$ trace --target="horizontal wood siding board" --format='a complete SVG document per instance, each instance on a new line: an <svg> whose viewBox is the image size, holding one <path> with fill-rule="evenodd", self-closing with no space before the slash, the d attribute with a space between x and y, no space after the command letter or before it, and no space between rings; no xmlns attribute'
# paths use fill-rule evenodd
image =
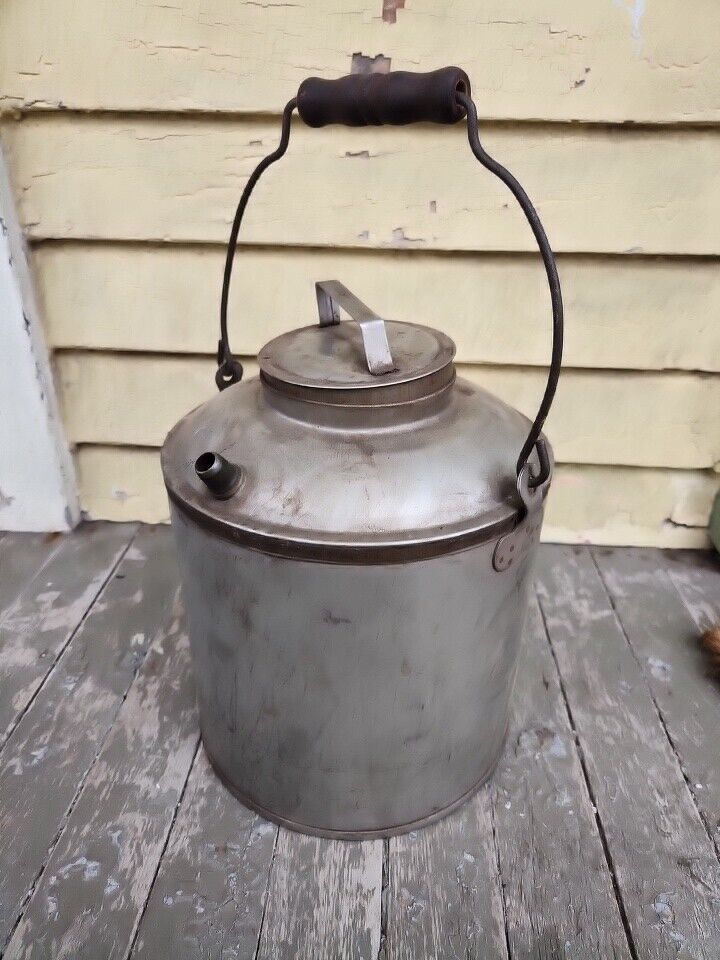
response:
<svg viewBox="0 0 720 960"><path fill-rule="evenodd" d="M476 0L439 4L434 0L414 0L406 5L383 4L382 0L323 0L311 3L231 3L221 0L199 5L172 5L157 0L139 5L129 0L63 0L49 6L40 0L7 2L0 39L0 103L29 110L68 107L83 109L277 111L308 74L332 78L349 72L358 59L378 59L394 69L428 70L454 61L469 71L481 113L495 117L602 120L720 121L720 56L714 39L720 31L717 4L712 0L696 0L678 16L674 0L658 0L648 5L610 4L597 0L574 4L551 0L535 11L521 0L495 0L478 5Z"/></svg>
<svg viewBox="0 0 720 960"><path fill-rule="evenodd" d="M277 146L278 122L184 118L60 115L6 121L2 131L23 224L30 237L225 242L241 188L259 159ZM509 192L474 161L461 127L375 128L311 130L297 123L287 158L266 176L248 213L242 239L256 243L354 247L534 251L534 237ZM517 175L536 204L555 249L562 252L720 254L720 130L645 130L575 127L489 125L482 133L486 148Z"/></svg>
<svg viewBox="0 0 720 960"><path fill-rule="evenodd" d="M550 541L667 546L704 547L709 543L705 528L713 497L720 485L720 477L712 472L560 464L556 469L546 515L543 538ZM167 498L160 471L158 450L154 449L98 446L81 446L77 454L83 508L91 517L118 520L134 519L165 523L169 518Z"/></svg>
<svg viewBox="0 0 720 960"><path fill-rule="evenodd" d="M669 374L565 370L547 426L559 462L707 468L720 461L720 424L716 413L720 406L720 377L682 373ZM160 445L175 422L188 411L214 395L214 362L210 358L62 352L55 356L66 429L72 442L152 446ZM459 374L496 394L529 416L534 416L545 383L546 371L536 368L459 365ZM246 376L253 376L257 366L249 361Z"/></svg>
<svg viewBox="0 0 720 960"><path fill-rule="evenodd" d="M459 361L532 365L546 364L550 350L549 300L540 257L527 254L441 254L418 251L366 251L241 248L231 290L230 322L233 348L240 353L255 354L268 339L293 327L315 322L317 310L313 280L334 277L345 283L382 316L440 327L456 341ZM219 290L225 253L223 247L71 242L42 244L34 251L35 272L41 290L47 335L53 348L186 353L207 353L216 335ZM562 256L558 260L568 321L563 361L570 367L630 369L679 369L720 371L720 265L711 259Z"/></svg>

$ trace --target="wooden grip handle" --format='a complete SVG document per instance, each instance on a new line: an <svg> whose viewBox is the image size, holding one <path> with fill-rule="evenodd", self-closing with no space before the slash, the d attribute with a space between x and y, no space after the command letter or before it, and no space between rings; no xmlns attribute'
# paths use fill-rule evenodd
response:
<svg viewBox="0 0 720 960"><path fill-rule="evenodd" d="M421 73L397 71L386 74L353 74L332 81L314 77L304 80L298 89L297 106L300 117L310 127L320 127L331 124L341 124L354 127L373 125L404 125L416 122L451 124L461 120L465 114L465 109L457 100L457 93L470 94L470 83L466 73L458 67L446 67L431 72Z"/></svg>

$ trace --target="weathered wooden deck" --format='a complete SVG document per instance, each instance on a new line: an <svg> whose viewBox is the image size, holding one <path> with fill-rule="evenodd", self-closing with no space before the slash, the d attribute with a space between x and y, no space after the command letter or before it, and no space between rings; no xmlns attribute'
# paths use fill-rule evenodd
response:
<svg viewBox="0 0 720 960"><path fill-rule="evenodd" d="M516 689L511 737L494 779L457 813L430 828L390 840L352 843L314 839L278 829L240 806L212 775L199 744L190 663L169 529L95 524L63 538L6 534L0 540L0 943L6 958L338 958L461 958L633 958L720 958L720 684L710 678L693 638L720 612L720 567L712 556L644 550L543 547Z"/></svg>

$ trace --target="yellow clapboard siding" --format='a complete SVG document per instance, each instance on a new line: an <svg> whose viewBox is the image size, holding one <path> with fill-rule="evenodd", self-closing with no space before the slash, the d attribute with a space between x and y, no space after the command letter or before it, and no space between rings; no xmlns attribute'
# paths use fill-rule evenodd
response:
<svg viewBox="0 0 720 960"><path fill-rule="evenodd" d="M677 373L666 374L566 370L546 429L560 462L706 468L720 461L720 376ZM175 421L214 393L214 363L208 358L61 352L56 359L66 427L72 442L158 446ZM546 377L542 369L481 366L461 366L460 373L502 397L529 415L534 415ZM247 375L253 375L256 365L248 362Z"/></svg>
<svg viewBox="0 0 720 960"><path fill-rule="evenodd" d="M653 0L649 4L618 0L586 0L575 4L554 0L532 5L523 0L453 0L412 0L395 13L395 23L382 21L383 0L307 0L297 3L207 0L203 3L119 0L5 0L0 38L0 92L7 104L26 108L69 107L91 109L277 111L307 75L338 76L350 72L353 54L391 57L393 69L427 70L455 62L469 70L481 112L494 117L523 118L665 121L708 121L720 119L719 9L716 0L695 0L679 9L676 0Z"/></svg>
<svg viewBox="0 0 720 960"><path fill-rule="evenodd" d="M550 344L549 298L540 259L525 255L427 254L418 251L388 252L285 249L244 249L239 252L231 294L231 327L233 347L240 353L253 354L273 335L316 320L313 280L336 278L345 283L382 316L438 326L455 339L460 361L531 365L547 363ZM41 289L47 333L52 347L192 353L208 353L216 337L219 290L225 251L218 247L146 246L93 243L41 245L34 253L35 272ZM720 270L716 262L639 258L597 258L567 255L558 260L567 317L565 360L567 366L654 369L720 370Z"/></svg>
<svg viewBox="0 0 720 960"><path fill-rule="evenodd" d="M669 547L700 547L709 544L705 527L714 494L720 483L720 478L709 472L596 466L558 465L551 490L544 529L544 539L553 541L645 545ZM157 450L100 446L81 446L78 451L77 460L83 508L91 519L105 519L117 521L138 520L154 523L168 521L168 505L161 475Z"/></svg>
<svg viewBox="0 0 720 960"><path fill-rule="evenodd" d="M83 117L58 114L5 122L3 132L21 216L30 237L202 241L225 242L241 187L260 157L277 145L277 122L176 118ZM460 127L310 130L297 123L288 157L266 175L248 212L243 240L256 243L325 246L534 251L534 238L509 192L473 159ZM486 132L487 147L519 177L538 207L555 250L566 252L720 254L720 130L621 130L528 125L524 127L495 126Z"/></svg>

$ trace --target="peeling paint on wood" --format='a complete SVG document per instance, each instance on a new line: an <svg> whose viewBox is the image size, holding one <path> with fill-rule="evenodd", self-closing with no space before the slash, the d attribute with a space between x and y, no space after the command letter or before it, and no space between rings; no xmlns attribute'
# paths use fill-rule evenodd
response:
<svg viewBox="0 0 720 960"><path fill-rule="evenodd" d="M387 905L385 956L390 960L416 960L420 958L462 958L482 960L507 960L505 925L496 850L494 844L490 788L484 786L469 802L452 815L426 828L390 839L387 886L383 894Z"/></svg>
<svg viewBox="0 0 720 960"><path fill-rule="evenodd" d="M360 844L322 841L276 829L239 805L215 779L202 752L195 753L196 725L187 643L177 609L170 613L123 704L117 710L133 670L133 651L143 650L170 594L171 569L161 569L171 543L166 530L141 531L0 755L0 890L13 892L23 914L4 956L14 958L165 958L232 960L358 957L505 960L628 958L625 933L638 960L715 959L720 949L718 859L689 793L683 740L674 734L676 717L660 686L679 692L696 720L704 683L680 637L691 613L698 625L717 612L718 563L709 555L614 551L599 559L616 607L614 611L587 549L542 548L539 560L540 594L550 646L533 600L518 676L508 748L493 781L455 814L429 828L394 839ZM676 631L675 642L660 628L657 649L650 641L658 626L651 613L645 637L640 619L656 606ZM706 818L714 810L714 768L707 780ZM61 812L76 777L80 788L66 818ZM648 685L668 720L663 728ZM100 751L83 785L81 773ZM623 904L623 931L614 900Z"/></svg>
<svg viewBox="0 0 720 960"><path fill-rule="evenodd" d="M468 70L484 114L505 119L586 120L597 122L716 122L720 117L720 55L713 38L720 32L719 8L715 0L694 0L678 17L676 0L636 0L589 0L571 5L564 0L545 0L541 6L529 6L525 0L457 0L443 3L438 0L255 0L241 4L232 0L208 0L200 6L153 0L139 4L126 0L58 0L49 7L43 0L6 0L0 42L0 102L8 108L38 111L63 108L93 110L278 111L308 74L333 78L347 73L349 56L354 50L382 51L391 40L394 65L399 69L429 70L453 62ZM589 67L591 80L577 89L573 84Z"/></svg>
<svg viewBox="0 0 720 960"><path fill-rule="evenodd" d="M0 541L0 623L18 595L41 570L51 557L59 548L62 542L61 535L10 533L6 533Z"/></svg>
<svg viewBox="0 0 720 960"><path fill-rule="evenodd" d="M706 630L720 622L720 559L715 551L708 550L705 554L689 554L683 551L668 551L661 555L662 562L694 621L698 633Z"/></svg>
<svg viewBox="0 0 720 960"><path fill-rule="evenodd" d="M181 796L198 745L197 724L187 636L181 611L176 610L168 626L156 638L103 746L5 952L6 960L54 957L92 960L126 958L169 834L177 804Z"/></svg>
<svg viewBox="0 0 720 960"><path fill-rule="evenodd" d="M222 785L210 767L204 752L199 749L173 830L140 925L132 960L156 960L164 956L181 957L185 960L244 960L255 957L266 903L267 881L278 829L242 806Z"/></svg>
<svg viewBox="0 0 720 960"><path fill-rule="evenodd" d="M150 643L179 585L170 530L143 528L113 574L0 755L0 861L6 868L0 872L0 945L5 942L21 912L24 897L44 863L76 795L103 742Z"/></svg>
<svg viewBox="0 0 720 960"><path fill-rule="evenodd" d="M0 745L4 741L32 699L87 612L123 554L136 530L135 525L125 526L99 524L83 528L77 535L63 539L59 549L42 569L40 575L29 583L9 609L0 625L0 644L2 651L0 662Z"/></svg>
<svg viewBox="0 0 720 960"><path fill-rule="evenodd" d="M373 57L358 52L352 54L350 74L365 74L380 73L385 74L389 72L391 68L391 59L382 54L378 54Z"/></svg>
<svg viewBox="0 0 720 960"><path fill-rule="evenodd" d="M699 628L686 606L678 601L678 593L669 573L669 564L659 551L608 550L598 549L592 553L628 641L642 667L671 744L686 778L689 791L720 854L720 769L716 739L720 724L720 697L716 680L707 671L707 661L697 641ZM715 570L714 589L703 594L704 598L718 597L716 607L720 610L720 571Z"/></svg>
<svg viewBox="0 0 720 960"><path fill-rule="evenodd" d="M2 132L23 223L31 238L225 242L242 186L260 159L276 147L279 135L278 120L223 121L212 118L82 116L59 114L4 122ZM371 128L330 127L320 132L298 123L293 128L291 149L253 198L243 229L242 242L281 245L396 249L409 241L437 250L537 251L532 231L506 189L477 164L469 149L462 125ZM519 178L538 209L556 253L720 254L720 170L716 164L720 130L612 130L605 127L485 125L483 131L484 146ZM349 164L345 154L368 150L369 162ZM431 199L444 205L442 218L430 210ZM690 169L693 177L678 177L676 171Z"/></svg>
<svg viewBox="0 0 720 960"><path fill-rule="evenodd" d="M315 960L336 960L339 954L359 960L376 960L380 946L382 841L351 842L324 840L280 829L271 869L266 908L257 960L295 960L299 957L311 957Z"/></svg>
<svg viewBox="0 0 720 960"><path fill-rule="evenodd" d="M508 745L493 782L494 813L511 956L532 958L563 957L631 959L630 952L603 847L572 731L538 605L532 598L513 702L512 726Z"/></svg>
<svg viewBox="0 0 720 960"><path fill-rule="evenodd" d="M720 915L716 907L720 896L720 867L714 848L689 791L679 763L661 723L645 678L612 608L588 549L544 546L537 564L539 597L575 730L581 743L588 780L614 870L636 956L656 960L674 960L683 951L696 960L715 960L720 942Z"/></svg>
<svg viewBox="0 0 720 960"><path fill-rule="evenodd" d="M397 11L405 8L405 0L382 0L382 18L384 22L394 24L397 20Z"/></svg>

